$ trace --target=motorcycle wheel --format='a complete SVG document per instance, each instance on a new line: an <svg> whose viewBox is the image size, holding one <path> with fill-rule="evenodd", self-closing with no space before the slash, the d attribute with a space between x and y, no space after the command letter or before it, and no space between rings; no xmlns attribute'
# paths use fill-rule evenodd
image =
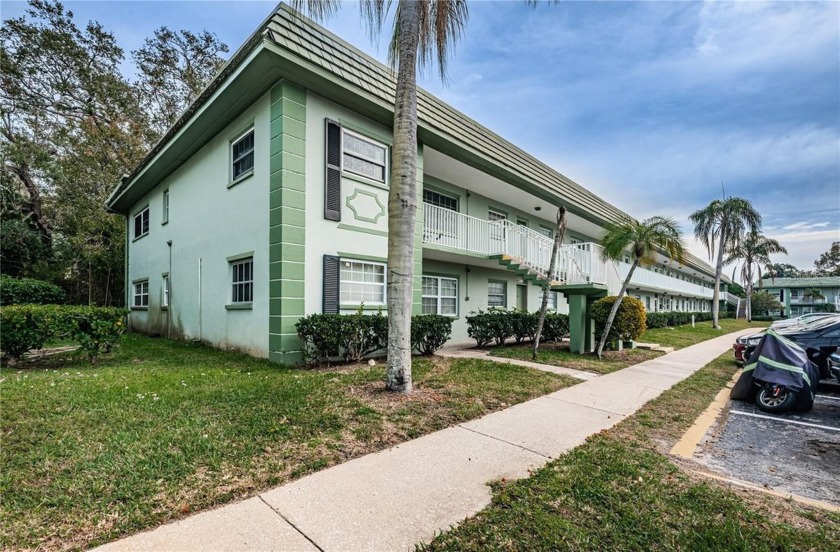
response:
<svg viewBox="0 0 840 552"><path fill-rule="evenodd" d="M776 386L764 385L756 396L756 402L760 409L767 412L776 413L784 412L793 408L796 399L793 393L783 388Z"/></svg>

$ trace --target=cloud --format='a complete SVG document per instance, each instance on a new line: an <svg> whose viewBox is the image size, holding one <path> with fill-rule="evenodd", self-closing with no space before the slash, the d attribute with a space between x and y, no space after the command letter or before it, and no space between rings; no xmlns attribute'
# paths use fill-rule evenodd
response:
<svg viewBox="0 0 840 552"><path fill-rule="evenodd" d="M821 228L831 225L827 222L812 223L806 222L798 222L783 227L783 230L805 230L817 228ZM767 230L771 228L765 227L764 229Z"/></svg>

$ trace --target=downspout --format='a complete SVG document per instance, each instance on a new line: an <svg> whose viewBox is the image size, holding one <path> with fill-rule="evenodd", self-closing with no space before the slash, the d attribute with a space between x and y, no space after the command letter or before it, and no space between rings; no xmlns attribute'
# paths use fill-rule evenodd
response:
<svg viewBox="0 0 840 552"><path fill-rule="evenodd" d="M202 260L200 257L198 260L198 309L199 341L201 341L203 337L202 328L202 288L201 290L202 282Z"/></svg>
<svg viewBox="0 0 840 552"><path fill-rule="evenodd" d="M172 302L172 284L173 280L172 275L172 239L167 241L169 256L167 279L167 290L166 288L167 296L167 339L170 339L171 319L171 312L173 307Z"/></svg>
<svg viewBox="0 0 840 552"><path fill-rule="evenodd" d="M124 303L125 307L130 308L130 287L129 283L130 279L129 268L130 238L130 223L129 214L124 215L125 221L125 241L124 250L125 248L124 257ZM128 320L130 324L130 316L128 316Z"/></svg>

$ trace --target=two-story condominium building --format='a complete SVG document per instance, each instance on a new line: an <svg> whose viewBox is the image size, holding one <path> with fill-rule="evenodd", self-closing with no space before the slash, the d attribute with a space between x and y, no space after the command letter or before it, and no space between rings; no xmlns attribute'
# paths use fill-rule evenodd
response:
<svg viewBox="0 0 840 552"><path fill-rule="evenodd" d="M385 309L386 300L387 206L395 76L389 69L283 5L246 41L191 107L132 173L124 177L107 203L111 210L125 215L127 227L126 268L130 325L134 330L204 341L222 347L233 347L286 363L300 359L295 322L308 313ZM467 338L465 315L487 308L538 309L541 280L553 282L551 309L570 313L574 350L591 349L591 323L586 308L595 298L617 291L630 265L629 257L616 263L601 260L599 241L607 224L626 216L622 211L424 91L418 90L418 208L414 244L415 263L414 312L453 316L453 339ZM680 265L661 255L654 264L636 270L629 293L641 299L649 310L710 311L714 270L694 256ZM568 227L556 274L547 276L557 205L568 208Z"/></svg>
<svg viewBox="0 0 840 552"><path fill-rule="evenodd" d="M831 277L793 278L778 278L772 279L768 278L761 281L761 289L777 297L784 307L782 314L787 317L793 317L808 313L829 311L840 312L840 275ZM818 290L822 297L816 296L808 290Z"/></svg>

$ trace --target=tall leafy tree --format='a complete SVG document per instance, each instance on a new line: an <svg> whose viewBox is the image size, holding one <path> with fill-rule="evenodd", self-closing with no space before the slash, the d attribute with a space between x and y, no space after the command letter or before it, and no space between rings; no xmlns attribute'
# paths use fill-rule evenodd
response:
<svg viewBox="0 0 840 552"><path fill-rule="evenodd" d="M467 0L398 0L394 10L388 60L397 72L394 106L393 139L388 207L387 305L388 310L387 375L387 389L410 394L412 390L410 327L411 323L414 270L413 238L417 207L417 69L436 64L441 76L445 75L450 52L464 30L468 16ZM392 6L391 0L362 0L359 4L363 18L373 36L379 34ZM317 19L324 19L333 14L340 4L339 0L295 0L292 4L297 10L304 10Z"/></svg>
<svg viewBox="0 0 840 552"><path fill-rule="evenodd" d="M794 278L801 277L802 273L798 268L791 264L787 263L773 263L769 268L774 273L775 277L784 278Z"/></svg>
<svg viewBox="0 0 840 552"><path fill-rule="evenodd" d="M136 86L150 125L156 136L161 136L181 115L226 61L220 54L227 53L229 49L215 34L205 30L199 33L194 33L188 30L173 31L164 26L156 30L153 36L145 40L142 47L132 53L139 75Z"/></svg>
<svg viewBox="0 0 840 552"><path fill-rule="evenodd" d="M694 233L695 237L706 247L710 259L716 256L715 283L713 293L712 315L714 328L719 330L720 284L726 251L737 249L741 241L748 232L757 232L761 226L761 216L747 199L735 197L731 197L724 199L712 201L709 205L691 214L689 218L695 224ZM713 253L717 246L717 254Z"/></svg>
<svg viewBox="0 0 840 552"><path fill-rule="evenodd" d="M827 251L821 255L814 263L818 275L827 276L840 276L840 241L835 241Z"/></svg>
<svg viewBox="0 0 840 552"><path fill-rule="evenodd" d="M677 222L672 218L656 216L640 222L629 217L608 226L606 234L601 242L603 259L615 261L621 259L629 252L633 261L616 300L612 306L597 346L596 353L600 358L612 325L636 268L642 263L654 263L657 252L662 251L671 259L682 262L684 257L684 249L682 233Z"/></svg>
<svg viewBox="0 0 840 552"><path fill-rule="evenodd" d="M752 321L752 299L754 288L754 283L757 278L759 289L762 284L762 266L771 278L775 278L772 262L770 258L770 254L787 254L787 250L776 240L767 237L757 232L751 232L734 247L729 249L723 264L735 263L732 279L734 280L736 272L740 271L740 279L744 287L746 295L746 317L748 321Z"/></svg>
<svg viewBox="0 0 840 552"><path fill-rule="evenodd" d="M813 301L825 300L825 296L819 288L808 288L803 294L803 298L807 299L811 299Z"/></svg>
<svg viewBox="0 0 840 552"><path fill-rule="evenodd" d="M3 207L0 215L3 237L3 271L54 280L66 287L73 302L117 303L122 299L124 227L121 218L106 213L102 206L116 180L140 161L161 132L150 122L171 119L171 112L162 113L162 104L150 102L148 83L157 82L161 96L168 94L174 103L179 93L185 96L178 105L185 105L218 68L218 53L227 49L207 33L158 33L144 45L139 83L130 82L120 71L125 57L114 36L94 20L81 27L59 1L31 0L24 16L4 21L0 34L0 152L2 156ZM171 52L184 49L181 58ZM38 248L31 240L38 235Z"/></svg>

